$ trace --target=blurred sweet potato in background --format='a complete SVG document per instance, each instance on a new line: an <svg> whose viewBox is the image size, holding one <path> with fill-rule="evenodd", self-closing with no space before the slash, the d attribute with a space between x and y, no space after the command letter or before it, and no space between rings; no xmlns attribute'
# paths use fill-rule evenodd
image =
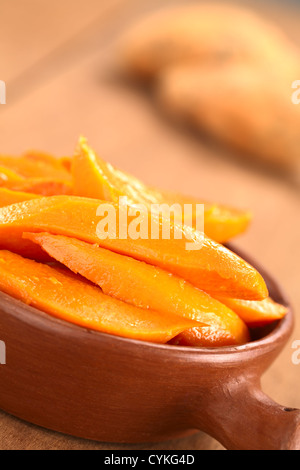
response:
<svg viewBox="0 0 300 470"><path fill-rule="evenodd" d="M129 75L154 86L155 95L161 105L170 115L189 123L200 130L252 157L280 168L292 169L300 157L300 107L292 104L292 84L300 75L300 53L279 28L246 9L231 5L208 3L199 5L190 5L156 13L142 21L130 30L121 42L120 58L123 70Z"/></svg>
<svg viewBox="0 0 300 470"><path fill-rule="evenodd" d="M235 147L243 152L278 166L293 167L295 161L300 155L300 107L296 106L291 103L290 83L276 76L263 68L257 68L250 65L234 63L217 67L203 67L197 65L174 67L162 74L157 87L157 96L161 105L172 115L189 122L222 141Z"/></svg>

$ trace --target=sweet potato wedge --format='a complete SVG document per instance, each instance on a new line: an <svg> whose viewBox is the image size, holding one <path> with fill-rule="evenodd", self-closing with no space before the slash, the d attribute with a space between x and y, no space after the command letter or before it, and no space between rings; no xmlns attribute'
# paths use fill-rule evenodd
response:
<svg viewBox="0 0 300 470"><path fill-rule="evenodd" d="M238 209L217 203L210 203L206 201L200 201L193 197L172 192L160 191L161 196L164 202L170 205L178 203L182 206L186 204L192 204L194 208L198 204L204 204L205 209L204 216L204 231L208 237L222 244L243 233L248 229L252 219L252 213L249 211ZM195 214L194 214L190 225L195 227Z"/></svg>
<svg viewBox="0 0 300 470"><path fill-rule="evenodd" d="M118 170L100 158L88 144L85 138L81 137L75 154L72 163L73 187L74 195L104 200L112 202L118 203L121 196L127 196L130 203L138 203L149 204L163 201L159 199L159 194L155 192L150 191L149 188L137 179Z"/></svg>
<svg viewBox="0 0 300 470"><path fill-rule="evenodd" d="M50 154L44 152L33 150L31 150L26 152L23 156L24 159L30 160L39 164L42 163L47 166L52 167L53 171L56 170L61 177L68 178L68 173L65 163L65 157L56 157Z"/></svg>
<svg viewBox="0 0 300 470"><path fill-rule="evenodd" d="M0 188L0 207L4 207L17 203L38 198L42 196L40 196L36 194L24 192L16 191L5 188Z"/></svg>
<svg viewBox="0 0 300 470"><path fill-rule="evenodd" d="M50 178L62 180L66 180L70 179L70 174L60 161L60 160L50 155L34 151L30 151L21 156L14 156L0 155L0 166L5 167L15 172L19 175L25 178Z"/></svg>
<svg viewBox="0 0 300 470"><path fill-rule="evenodd" d="M235 299L223 298L219 298L220 302L222 302L235 312L249 327L257 327L266 325L275 321L280 320L287 314L287 309L286 307L275 302L270 298L265 299L261 301L248 301Z"/></svg>
<svg viewBox="0 0 300 470"><path fill-rule="evenodd" d="M236 236L246 231L253 217L249 211L238 210L218 204L212 204L179 194L159 190L146 185L136 178L118 169L107 163L96 154L88 145L86 139L81 138L75 155L72 163L73 185L73 194L80 196L106 200L118 203L120 197L126 196L129 202L135 204L144 204L148 206L152 204L180 204L182 209L186 203L192 205L193 211L192 217L189 224L195 228L196 226L196 204L204 204L204 230L207 236L220 243L224 243Z"/></svg>
<svg viewBox="0 0 300 470"><path fill-rule="evenodd" d="M178 346L201 347L220 347L235 346L239 344L235 344L232 340L232 336L226 330L213 327L206 327L204 326L200 328L198 326L184 331L170 341L170 344Z"/></svg>
<svg viewBox="0 0 300 470"><path fill-rule="evenodd" d="M0 251L0 290L10 295L57 318L73 323L86 328L128 338L161 343L166 343L180 332L197 324L193 321L176 315L160 314L135 307L105 295L100 289L64 270L35 262L8 251Z"/></svg>
<svg viewBox="0 0 300 470"><path fill-rule="evenodd" d="M42 178L29 178L18 181L8 181L5 185L6 188L14 191L31 193L43 196L47 196L64 195L72 194L73 191L71 182L65 180L61 180Z"/></svg>
<svg viewBox="0 0 300 470"><path fill-rule="evenodd" d="M19 183L25 180L24 179L24 178L18 174L13 170L4 166L0 166L0 185L1 187L5 186L4 187L8 184L12 184Z"/></svg>
<svg viewBox="0 0 300 470"><path fill-rule="evenodd" d="M70 269L75 273L79 274L101 287L103 293L138 307L158 311L163 317L165 313L182 316L205 324L205 333L202 333L202 341L198 342L197 346L219 346L220 340L222 346L225 337L228 344L234 345L247 343L250 339L248 330L245 324L232 310L182 279L169 273L164 270L134 259L73 238L45 233L24 233L24 238L33 241L43 248L47 254Z"/></svg>
<svg viewBox="0 0 300 470"><path fill-rule="evenodd" d="M0 247L36 258L41 254L40 248L27 240L22 239L23 232L46 232L68 236L100 246L162 268L185 279L195 286L213 295L250 300L262 300L268 296L268 291L262 276L251 266L234 253L200 233L184 226L180 228L167 221L170 226L169 239L163 237L164 220L151 216L148 212L143 212L127 215L133 208L126 207L91 199L71 196L54 196L24 202L0 209ZM147 227L146 233L136 233L138 237L132 237L131 225ZM191 245L195 250L187 249L187 244ZM103 230L108 225L110 232ZM127 224L123 219L124 214L127 218ZM106 212L110 216L107 220Z"/></svg>
<svg viewBox="0 0 300 470"><path fill-rule="evenodd" d="M73 158L68 156L66 157L60 157L59 159L62 166L66 169L68 173L71 173L72 165Z"/></svg>

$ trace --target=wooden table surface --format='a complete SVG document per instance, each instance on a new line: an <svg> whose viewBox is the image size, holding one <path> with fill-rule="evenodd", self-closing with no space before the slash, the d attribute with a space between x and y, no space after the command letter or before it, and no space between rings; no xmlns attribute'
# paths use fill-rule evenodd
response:
<svg viewBox="0 0 300 470"><path fill-rule="evenodd" d="M291 179L268 173L252 165L241 163L227 151L176 127L163 118L147 96L121 80L114 71L115 47L120 34L138 17L162 4L159 0L65 0L15 0L11 2L0 0L1 27L0 32L0 79L7 82L7 105L0 105L0 153L17 154L29 148L42 149L60 155L72 154L79 135L83 134L104 158L154 185L176 190L207 199L249 208L254 212L255 218L250 231L235 243L260 260L281 282L292 300L297 316L300 312L299 267L300 255L300 209L299 186ZM132 447L94 443L71 438L32 426L0 412L0 449L115 449L120 448L169 449L223 449L220 445L202 434L166 443ZM263 388L272 398L289 407L300 407L300 367L292 363L292 342L300 338L299 320L292 338L282 354L263 378ZM300 9L287 2L250 2L239 2L252 4L264 14L278 21L300 46Z"/></svg>

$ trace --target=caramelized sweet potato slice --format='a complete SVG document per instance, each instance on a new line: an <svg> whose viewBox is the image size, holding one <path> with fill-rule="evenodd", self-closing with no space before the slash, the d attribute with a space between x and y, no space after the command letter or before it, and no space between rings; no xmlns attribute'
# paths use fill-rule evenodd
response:
<svg viewBox="0 0 300 470"><path fill-rule="evenodd" d="M15 172L19 175L25 178L44 178L64 180L70 179L70 175L59 159L43 153L34 151L30 151L22 156L17 157L2 155L0 155L0 166L5 167Z"/></svg>
<svg viewBox="0 0 300 470"><path fill-rule="evenodd" d="M35 150L28 150L23 156L23 158L39 163L43 163L50 166L54 169L56 169L61 172L67 177L65 170L66 169L63 160L64 157L56 157L50 154L43 152Z"/></svg>
<svg viewBox="0 0 300 470"><path fill-rule="evenodd" d="M273 322L277 320L281 320L287 313L287 309L286 307L275 302L269 297L261 301L248 301L235 299L225 298L219 298L220 302L222 302L235 312L249 327L254 327L263 326Z"/></svg>
<svg viewBox="0 0 300 470"><path fill-rule="evenodd" d="M270 297L261 301L249 301L225 298L220 298L219 301L223 303L238 315L249 328L255 328L264 326L281 319L287 314L287 308L275 302ZM212 327L205 326L200 328L192 328L181 333L170 342L173 344L183 346L214 346L215 343L219 346L228 346L232 345L231 338L224 329L215 328L213 332Z"/></svg>
<svg viewBox="0 0 300 470"><path fill-rule="evenodd" d="M61 157L59 158L60 162L64 168L69 172L67 173L71 173L72 165L73 158L71 157Z"/></svg>
<svg viewBox="0 0 300 470"><path fill-rule="evenodd" d="M27 153L21 157L16 157L0 156L0 186L14 191L32 193L47 196L72 193L72 187L69 173L58 159L50 155L32 151Z"/></svg>
<svg viewBox="0 0 300 470"><path fill-rule="evenodd" d="M163 191L160 192L166 203L171 205L179 202L183 206L186 204L192 204L194 208L198 204L203 203L205 208L204 231L208 237L218 242L223 244L235 237L245 232L248 228L252 220L252 215L250 211L248 211L237 209L224 205L210 203L206 201L199 202L196 198L175 193ZM191 226L195 227L195 215L192 216Z"/></svg>
<svg viewBox="0 0 300 470"><path fill-rule="evenodd" d="M100 158L88 145L86 139L82 137L80 139L77 151L73 158L72 167L74 194L80 196L104 200L118 203L121 196L127 196L130 203L140 203L147 204L164 202L159 199L159 192L149 190L149 188L137 179L118 170Z"/></svg>
<svg viewBox="0 0 300 470"><path fill-rule="evenodd" d="M13 170L9 168L4 167L0 167L0 187L6 188L15 191L24 192L49 196L65 194L71 194L73 191L71 182L69 177L66 179L59 179L52 177L48 178L44 177L36 178L26 178L20 175Z"/></svg>
<svg viewBox="0 0 300 470"><path fill-rule="evenodd" d="M100 158L88 145L85 139L81 137L77 151L73 159L72 168L74 190L74 194L80 196L106 200L118 203L120 196L127 196L129 202L134 203L142 203L147 205L154 204L179 204L182 206L185 204L192 204L194 213L190 225L194 227L196 226L195 220L196 204L205 204L205 220L204 229L207 236L220 243L224 243L236 236L246 231L252 218L250 212L235 209L217 204L211 204L178 194L162 191L145 185L140 180L117 169Z"/></svg>
<svg viewBox="0 0 300 470"><path fill-rule="evenodd" d="M229 344L233 345L246 343L249 339L249 332L243 321L231 310L219 302L182 279L169 273L164 270L134 259L72 238L46 233L25 233L23 237L40 245L50 256L70 269L75 273L81 275L100 287L104 293L137 307L154 310L163 314L175 314L207 324L205 331L206 345L217 346L220 339L226 337ZM204 345L203 341L197 345Z"/></svg>
<svg viewBox="0 0 300 470"><path fill-rule="evenodd" d="M4 187L8 184L20 183L20 182L24 181L24 178L11 169L1 166L0 169L0 185L1 187L5 186Z"/></svg>
<svg viewBox="0 0 300 470"><path fill-rule="evenodd" d="M234 343L232 340L232 336L227 330L221 329L214 327L206 327L204 326L200 328L196 327L184 331L170 341L170 344L179 346L202 347L215 347L236 346L243 343ZM248 332L246 342L250 340Z"/></svg>
<svg viewBox="0 0 300 470"><path fill-rule="evenodd" d="M72 186L70 182L66 180L61 180L41 178L30 178L19 181L11 181L6 183L5 187L14 191L31 193L36 194L43 196L47 196L64 195L72 194Z"/></svg>
<svg viewBox="0 0 300 470"><path fill-rule="evenodd" d="M23 232L46 232L73 237L89 243L95 243L103 247L162 268L188 281L195 286L213 295L250 300L262 300L268 296L268 290L262 277L253 267L229 250L190 228L182 227L179 231L177 226L175 230L183 236L180 240L174 236L175 228L171 223L170 240L162 237L162 220L151 217L148 212L141 212L138 218L140 226L146 226L148 230L145 237L133 239L130 232L130 225L136 222L137 216L128 216L128 223L125 227L122 221L122 215L128 211L128 207L124 207L120 210L119 206L114 204L92 199L69 196L53 196L24 202L0 209L0 247L33 257L38 257L41 251L34 243L22 239ZM108 210L115 219L115 233L108 234L99 229L99 223L102 227L105 217L98 216L100 210L101 215ZM187 243L191 244L196 250L187 250ZM153 238L153 231L158 233L158 239Z"/></svg>
<svg viewBox="0 0 300 470"><path fill-rule="evenodd" d="M12 190L5 188L0 188L0 207L4 207L17 203L33 199L39 198L41 196L32 193L22 192Z"/></svg>
<svg viewBox="0 0 300 470"><path fill-rule="evenodd" d="M81 326L87 328L119 336L135 339L160 343L165 343L182 331L198 323L175 315L162 315L155 312L137 308L105 295L99 288L66 271L29 260L8 251L0 251L0 290L16 298L53 316Z"/></svg>

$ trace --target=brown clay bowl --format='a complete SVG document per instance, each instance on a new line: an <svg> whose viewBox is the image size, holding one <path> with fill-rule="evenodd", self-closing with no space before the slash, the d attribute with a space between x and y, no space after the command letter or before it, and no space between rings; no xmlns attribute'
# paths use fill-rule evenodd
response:
<svg viewBox="0 0 300 470"><path fill-rule="evenodd" d="M161 441L201 430L215 438L228 449L248 450L300 450L300 411L285 408L275 403L260 390L260 378L284 347L292 331L293 325L293 315L291 309L285 319L263 332L262 337L244 346L220 348L188 348L139 342L90 331L55 319L21 303L4 294L0 294L0 339L6 342L7 364L0 366L0 408L20 418L49 429L83 438L107 442L121 442L132 443ZM288 306L288 301L275 280L252 261L264 276L273 299Z"/></svg>

